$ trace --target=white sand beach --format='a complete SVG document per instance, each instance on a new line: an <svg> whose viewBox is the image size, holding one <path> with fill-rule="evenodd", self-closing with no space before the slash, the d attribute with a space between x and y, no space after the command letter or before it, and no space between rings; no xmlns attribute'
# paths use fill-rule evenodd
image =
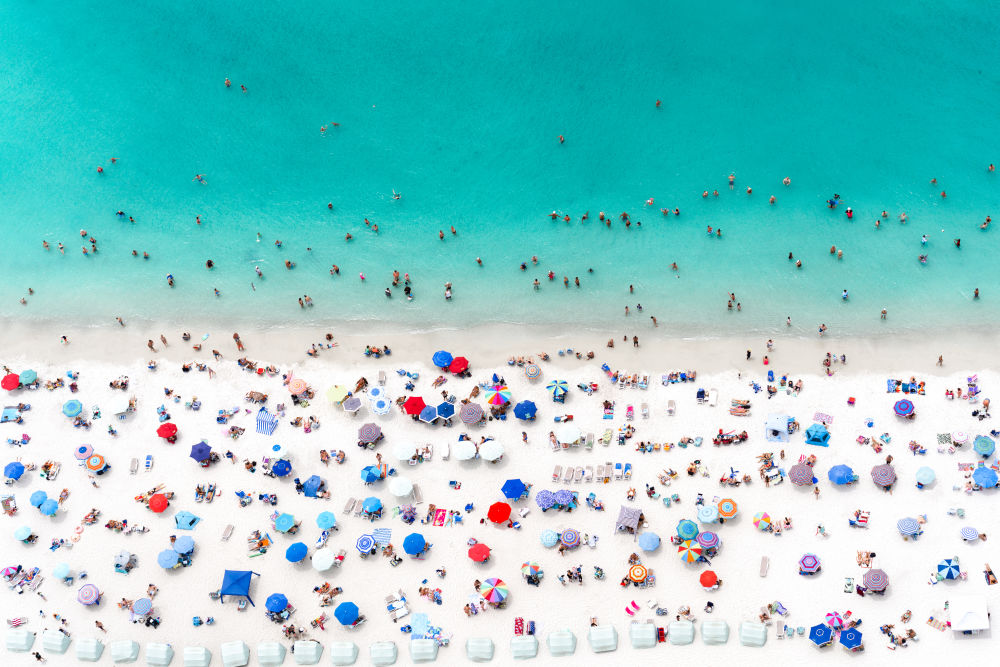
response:
<svg viewBox="0 0 1000 667"><path fill-rule="evenodd" d="M890 660L932 664L956 654L979 660L992 654L990 634L965 637L927 625L930 617L947 620L946 600L981 595L993 610L1000 587L988 586L982 573L1000 537L992 490L968 492L962 464L978 464L971 441L998 426L972 416L1000 380L995 361L987 356L996 336L962 335L950 340L776 339L771 352L762 341L643 341L638 349L618 336L613 351L598 334L556 338L507 331L337 336L329 349L321 331L242 332L248 359L280 370L274 377L241 370L230 330L191 329L193 340L183 344L179 330L148 329L56 331L30 336L19 324L1 338L2 363L15 373L33 368L42 384L75 372L78 389L4 391L5 404L30 403L22 424L0 424L0 439L31 437L25 446L6 445L4 464L59 462L62 470L50 481L31 470L2 491L16 497L18 512L1 518L2 567L39 568L41 596L4 587L4 618L27 618L22 627L39 634L34 646L54 665L76 663L73 644L64 656L42 650L41 632L60 627L59 613L72 637L171 643L181 665L183 646L206 646L220 665L219 645L241 638L254 650L259 640L293 644L264 613L267 596L281 592L295 608L290 621L318 642L352 641L361 649L357 664L370 664L368 646L383 640L397 643L401 664L409 664L407 624L421 614L451 642L439 651L438 662L465 663L465 640L488 636L495 644L494 664L513 664L509 644L518 617L535 623L541 661L551 660L544 640L552 632L569 628L578 640L574 660L581 664L619 664L671 657L720 664L726 659L758 664L779 659ZM332 384L352 389L361 376L374 388L381 370L390 399L414 395L436 405L444 392L461 400L495 373L504 377L514 403L527 399L539 406L533 423L509 418L447 428L413 421L394 406L386 416L373 415L367 396L354 417L324 398ZM698 524L717 533L722 545L709 565L682 563L670 541L681 519L698 520L697 495L709 506L731 497L740 513L723 525ZM836 644L819 650L806 636L777 638L778 625L810 628L835 611L861 620L866 652L854 655ZM686 604L700 632L688 647L664 643L644 651L629 646L629 623L650 621L665 628ZM337 518L327 546L348 552L342 565L323 572L285 560L285 548L301 540L315 553L317 515L328 510ZM786 473L803 456L813 455L820 494L787 481L766 486L758 473L758 456L768 451ZM533 484L528 499L512 502L517 528L482 521L506 479ZM552 449L548 438L559 415L570 415L582 434L613 432L612 442ZM250 593L256 606L240 611L236 599L212 600L226 569L255 571ZM466 616L474 581L500 577L510 590L505 606ZM553 482L553 468L605 466L631 464L630 480ZM639 532L656 532L663 544L650 554L614 526L622 505L645 513ZM457 461L456 447L463 432L475 442L488 435L505 448L501 462ZM788 615L771 614L764 648L740 646L739 623L757 621L763 607L778 601ZM862 549L890 578L886 594L858 596L845 578L860 586L867 570L856 563ZM191 536L196 544L190 566L166 571L156 563L172 536ZM416 523L407 526L392 510L412 500L393 497L388 488L394 477L406 477L420 489ZM273 436L255 432L256 407L243 399L249 390L266 393L268 408L287 407ZM375 529L389 529L399 564L380 554L361 559L354 543ZM158 588L150 615L161 620L156 629L134 622L117 601L143 598L150 583ZM617 652L595 656L586 642L592 616L619 632ZM574 530L597 539L561 554L539 541L544 530ZM563 489L579 493L579 507L570 512L538 509L536 493ZM431 354L440 349L469 358L471 377L463 379L431 367ZM764 424L770 414L791 416L802 426L785 444L767 441ZM87 443L112 466L94 485L73 452ZM620 586L633 551L655 575L655 587ZM381 498L384 515L375 521L343 512L348 499ZM165 512L156 515L134 498L158 485L176 494ZM818 412L829 416L829 447L805 445L803 435ZM728 622L730 639L722 646L704 646L699 628L705 620ZM290 373L316 391L308 407L295 407L281 376ZM298 495L292 480L316 474L326 481L329 500ZM874 484L869 471L891 455L898 479L889 494ZM56 498L64 487L70 493L51 519L29 504L35 490ZM332 612L343 601L355 602L367 621L355 628L341 627ZM929 583L939 561L956 556L967 579ZM648 378L648 388L618 388L601 369L602 365ZM84 418L101 408L89 430L74 427L61 408L72 398L82 402ZM535 382L505 359L551 354ZM393 455L400 445L432 446L431 459L411 466ZM433 545L421 560L402 554L403 539L418 531ZM374 451L357 447L358 427L376 423L385 436ZM396 474L366 486L359 471L376 463L376 453ZM678 443L683 437L703 437L703 445L639 453L637 443ZM430 506L462 513L460 524L422 524ZM223 459L204 469L188 455L202 439ZM754 528L758 511L793 523L779 535ZM284 479L262 475L264 458L290 460L293 472ZM179 431L174 445L156 435L162 403ZM924 395L888 394L886 380L924 382ZM903 541L896 521L925 516L920 539ZM847 487L828 482L829 468L848 464L860 479ZM411 615L392 622L385 599L400 589ZM254 529L270 535L274 546L251 558L246 539ZM272 513L291 513L301 525L296 536L275 531ZM976 402L945 398L945 389L966 391L973 374L982 390ZM104 595L97 607L77 603L77 588L92 582ZM721 430L749 433L745 443L713 447L711 437ZM798 560L809 552L819 557L823 568L813 576L799 576ZM565 404L553 404L545 384L558 378L570 386ZM490 561L476 564L467 556L470 538L491 547ZM545 573L538 588L525 582L520 567L535 560ZM673 370L698 371L696 381L663 385L660 377ZM918 636L889 652L883 623L901 637L911 628ZM202 519L191 532L176 529L173 515L189 511ZM767 370L803 383L797 394L766 380ZM115 572L114 558L123 549L137 556L130 574ZM314 588L325 582L343 589L326 608ZM698 576L709 568L724 582L716 591L703 591ZM895 402L911 399L917 417L908 421L892 414ZM918 490L914 474L923 465L935 470L936 482ZM34 664L32 655L4 649L3 664ZM212 503L195 500L195 486L211 484L219 490ZM391 346L392 355L378 359L363 356L365 344ZM825 351L848 356L825 376L821 362ZM965 446L939 445L938 434L967 433ZM149 529L127 534L104 528L109 519ZM719 484L731 468L752 479L736 487ZM319 450L344 450L345 463L321 463ZM76 580L65 587L51 572L66 562ZM557 576L580 565L583 583L561 584ZM289 422L313 415L322 425L308 433ZM12 536L21 525L30 527L38 542L26 545ZM696 389L717 390L716 406L697 403ZM752 402L748 417L729 414L733 399ZM71 542L82 519L94 507L101 515ZM556 354L567 347L596 354L590 361ZM991 540L966 542L959 533L972 526ZM856 509L871 514L866 528L848 525ZM857 439L891 436L880 453ZM440 589L441 605L418 594L421 587ZM420 374L411 393L397 368ZM216 422L219 410L239 409L225 425ZM122 375L130 378L127 392L108 387ZM595 512L584 501L592 492L606 509ZM180 370L185 362L207 364L209 372ZM636 431L621 447L617 433L627 425ZM668 487L657 481L662 470L677 471ZM614 419L603 419L605 400L615 402ZM236 441L226 434L234 424L247 430ZM324 344L316 358L303 354L310 344ZM599 387L591 396L576 387L592 381ZM276 505L262 503L258 494L278 494ZM137 410L117 420L133 396ZM241 508L238 491L249 493L253 501ZM68 546L50 551L52 539L66 539ZM325 630L309 623L326 612ZM697 459L702 467L691 477L685 471ZM926 448L925 455L911 452L911 440ZM209 330L200 353L190 349ZM215 622L193 627L195 615ZM145 349L145 339L155 340L156 354ZM184 407L197 396L201 410ZM258 462L251 474L243 460ZM762 578L761 557L770 559ZM779 390L768 400L767 384Z"/></svg>

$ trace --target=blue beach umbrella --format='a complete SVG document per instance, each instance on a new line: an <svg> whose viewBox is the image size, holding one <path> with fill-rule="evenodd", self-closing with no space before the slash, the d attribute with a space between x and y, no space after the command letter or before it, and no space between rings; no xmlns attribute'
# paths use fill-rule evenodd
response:
<svg viewBox="0 0 1000 667"><path fill-rule="evenodd" d="M291 473L292 468L291 463L287 460L281 459L272 466L272 472L278 477L284 477Z"/></svg>
<svg viewBox="0 0 1000 667"><path fill-rule="evenodd" d="M920 530L919 522L913 518L907 517L897 521L897 528L901 535L910 536L918 535L921 531Z"/></svg>
<svg viewBox="0 0 1000 667"><path fill-rule="evenodd" d="M303 483L303 492L306 497L316 497L319 490L323 483L321 478L316 475L312 475Z"/></svg>
<svg viewBox="0 0 1000 667"><path fill-rule="evenodd" d="M158 565L165 569L170 569L174 567L178 564L181 555L172 549L169 549L162 551L158 554L157 561Z"/></svg>
<svg viewBox="0 0 1000 667"><path fill-rule="evenodd" d="M152 609L152 602L151 598L145 597L137 600L132 604L132 613L139 616L143 616L149 613Z"/></svg>
<svg viewBox="0 0 1000 667"><path fill-rule="evenodd" d="M4 467L4 476L9 479L18 480L23 474L25 469L23 464L19 462L11 462Z"/></svg>
<svg viewBox="0 0 1000 667"><path fill-rule="evenodd" d="M436 406L436 409L439 417L446 420L452 418L456 412L454 404L445 401Z"/></svg>
<svg viewBox="0 0 1000 667"><path fill-rule="evenodd" d="M547 510L555 505L555 494L548 490L541 490L535 496L535 501L538 507L543 510Z"/></svg>
<svg viewBox="0 0 1000 667"><path fill-rule="evenodd" d="M855 628L847 628L840 632L839 643L849 650L855 650L861 647L863 643L861 631Z"/></svg>
<svg viewBox="0 0 1000 667"><path fill-rule="evenodd" d="M567 506L573 502L574 498L573 492L567 489L561 489L555 492L554 497L555 503L560 505Z"/></svg>
<svg viewBox="0 0 1000 667"><path fill-rule="evenodd" d="M31 536L32 532L31 528L27 526L21 526L14 531L13 535L16 540L22 541L26 539Z"/></svg>
<svg viewBox="0 0 1000 667"><path fill-rule="evenodd" d="M809 633L809 639L816 645L821 647L831 643L833 636L833 629L824 624L818 624L811 627Z"/></svg>
<svg viewBox="0 0 1000 667"><path fill-rule="evenodd" d="M404 552L409 555L416 556L423 552L426 545L426 541L422 534L414 532L410 534L404 539L403 546Z"/></svg>
<svg viewBox="0 0 1000 667"><path fill-rule="evenodd" d="M677 535L683 540L691 540L695 539L699 531L696 523L689 519L682 519L677 526Z"/></svg>
<svg viewBox="0 0 1000 667"><path fill-rule="evenodd" d="M369 484L381 479L381 471L376 467L370 464L361 470L361 478L364 483Z"/></svg>
<svg viewBox="0 0 1000 667"><path fill-rule="evenodd" d="M337 606L334 612L334 616L342 625L347 626L353 625L358 620L359 614L359 608L354 602L343 602Z"/></svg>
<svg viewBox="0 0 1000 667"><path fill-rule="evenodd" d="M559 542L559 535L554 530L546 529L540 534L540 540L543 546L551 548Z"/></svg>
<svg viewBox="0 0 1000 667"><path fill-rule="evenodd" d="M64 579L68 577L70 573L70 566L66 563L60 563L55 566L52 572L52 576L58 579Z"/></svg>
<svg viewBox="0 0 1000 667"><path fill-rule="evenodd" d="M43 491L39 490L32 493L29 499L30 504L35 507L39 507L48 499L47 494Z"/></svg>
<svg viewBox="0 0 1000 667"><path fill-rule="evenodd" d="M189 457L196 461L201 462L209 459L211 454L211 448L206 442L200 442L194 445L193 444Z"/></svg>
<svg viewBox="0 0 1000 667"><path fill-rule="evenodd" d="M433 423L439 416L435 406L428 405L421 409L418 419L425 423Z"/></svg>
<svg viewBox="0 0 1000 667"><path fill-rule="evenodd" d="M370 514L377 512L382 509L382 501L376 497L368 497L363 502L363 511Z"/></svg>
<svg viewBox="0 0 1000 667"><path fill-rule="evenodd" d="M356 543L356 549L361 553L368 553L375 545L374 537L369 534L364 534L359 537Z"/></svg>
<svg viewBox="0 0 1000 667"><path fill-rule="evenodd" d="M39 508L42 514L47 516L51 516L55 515L58 509L59 505L57 500L50 498L43 502Z"/></svg>
<svg viewBox="0 0 1000 667"><path fill-rule="evenodd" d="M894 406L894 411L897 416L905 417L911 415L914 411L914 404L909 399L901 399L896 402Z"/></svg>
<svg viewBox="0 0 1000 667"><path fill-rule="evenodd" d="M305 557L308 550L306 545L301 542L296 542L289 546L286 550L285 556L287 561L294 563L302 561Z"/></svg>
<svg viewBox="0 0 1000 667"><path fill-rule="evenodd" d="M35 370L28 370L22 371L19 375L19 379L21 384L31 384L37 380L37 374Z"/></svg>
<svg viewBox="0 0 1000 667"><path fill-rule="evenodd" d="M175 540L173 544L173 549L180 554L188 554L192 553L195 547L195 543L192 537L186 535L182 535Z"/></svg>
<svg viewBox="0 0 1000 667"><path fill-rule="evenodd" d="M936 480L936 475L934 470L926 466L923 466L917 470L915 476L916 482L921 485L927 485L932 483Z"/></svg>
<svg viewBox="0 0 1000 667"><path fill-rule="evenodd" d="M704 505L699 508L697 513L699 522L706 524L710 524L714 523L718 520L719 516L718 508L714 505Z"/></svg>
<svg viewBox="0 0 1000 667"><path fill-rule="evenodd" d="M938 578L946 580L951 580L958 579L960 575L960 569L957 557L941 560L937 566Z"/></svg>
<svg viewBox="0 0 1000 667"><path fill-rule="evenodd" d="M333 527L336 523L335 515L332 512L324 511L317 516L316 521L318 527L323 530L327 530Z"/></svg>
<svg viewBox="0 0 1000 667"><path fill-rule="evenodd" d="M996 471L988 467L977 467L973 473L973 481L979 486L983 488L992 488L996 486L998 481L998 477Z"/></svg>
<svg viewBox="0 0 1000 667"><path fill-rule="evenodd" d="M286 596L280 593L276 593L269 596L266 600L265 607L268 612L277 613L284 611L288 606L288 600Z"/></svg>
<svg viewBox="0 0 1000 667"><path fill-rule="evenodd" d="M523 420L530 420L534 419L537 412L537 408L534 402L527 399L516 404L513 411L516 418Z"/></svg>
<svg viewBox="0 0 1000 667"><path fill-rule="evenodd" d="M840 485L845 485L853 482L855 476L853 471L849 466L841 464L832 467L828 472L828 478L833 484Z"/></svg>
<svg viewBox="0 0 1000 667"><path fill-rule="evenodd" d="M432 362L436 367L446 369L448 368L453 360L453 355L446 351L441 350L434 353L432 357Z"/></svg>
<svg viewBox="0 0 1000 667"><path fill-rule="evenodd" d="M638 544L641 549L646 552L655 551L660 545L661 541L659 536L654 532L647 532L641 534L638 539Z"/></svg>
<svg viewBox="0 0 1000 667"><path fill-rule="evenodd" d="M64 415L71 418L81 414L83 407L82 403L78 400L74 399L66 402L62 409Z"/></svg>
<svg viewBox="0 0 1000 667"><path fill-rule="evenodd" d="M509 479L504 484L501 490L504 496L509 499L518 499L527 491L526 486L521 479Z"/></svg>
<svg viewBox="0 0 1000 667"><path fill-rule="evenodd" d="M295 522L294 515L287 513L282 513L275 521L275 529L283 533L288 531L294 526Z"/></svg>
<svg viewBox="0 0 1000 667"><path fill-rule="evenodd" d="M974 439L973 448L975 452L984 458L987 458L993 454L995 450L995 443L990 437L979 435Z"/></svg>

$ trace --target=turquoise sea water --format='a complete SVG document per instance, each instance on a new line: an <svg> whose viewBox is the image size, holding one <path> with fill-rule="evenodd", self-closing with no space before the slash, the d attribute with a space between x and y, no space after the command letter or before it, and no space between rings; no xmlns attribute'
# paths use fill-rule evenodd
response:
<svg viewBox="0 0 1000 667"><path fill-rule="evenodd" d="M0 52L0 216L5 232L0 279L0 315L106 323L119 314L127 319L221 317L288 325L364 318L420 327L494 321L599 326L623 322L623 307L641 302L667 332L696 336L783 327L787 315L804 330L824 321L839 333L995 323L997 230L979 231L984 216L999 213L1000 183L985 167L1000 160L993 16L974 2L851 3L835 8L807 3L467 3L194 3L39 2L0 4L5 46ZM383 297L392 268L413 275L416 300ZM99 239L98 255L81 255L80 228ZM626 230L616 216L624 210L643 225ZM729 291L736 291L743 312L726 312ZM823 204L835 192L845 202L834 212ZM572 215L571 224L547 218L552 209ZM616 217L610 230L596 220L601 210ZM534 254L541 261L523 274L517 267ZM16 302L30 285L36 292L25 308ZM883 208L891 213L878 232L872 223ZM295 300L306 293L316 307L302 311ZM563 275L583 281L581 289L562 287ZM444 282L454 283L454 301L442 300ZM706 225L724 228L723 239L707 237ZM660 206L681 208L680 217L660 215ZM799 271L786 259L789 250L805 263ZM843 261L828 255L831 244L845 251ZM114 216L119 209L136 218L135 225ZM379 225L377 236L364 225L364 217Z"/></svg>

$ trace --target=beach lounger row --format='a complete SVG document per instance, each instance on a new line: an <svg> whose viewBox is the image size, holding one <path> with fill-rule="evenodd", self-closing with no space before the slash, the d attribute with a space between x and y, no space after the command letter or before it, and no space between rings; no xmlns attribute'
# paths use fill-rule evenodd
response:
<svg viewBox="0 0 1000 667"><path fill-rule="evenodd" d="M567 484L585 482L591 482L595 480L600 483L608 483L612 480L627 480L631 478L632 472L632 463L617 463L607 462L606 464L597 466L596 473L593 466L578 467L570 466L564 470L562 465L555 466L552 477L552 481L562 481Z"/></svg>

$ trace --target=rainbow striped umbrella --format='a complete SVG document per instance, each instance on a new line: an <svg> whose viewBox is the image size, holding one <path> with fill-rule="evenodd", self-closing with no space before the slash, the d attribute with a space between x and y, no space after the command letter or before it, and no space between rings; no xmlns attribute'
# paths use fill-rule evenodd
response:
<svg viewBox="0 0 1000 667"><path fill-rule="evenodd" d="M863 576L863 582L865 587L874 592L881 592L885 590L889 583L887 574L882 569L871 569Z"/></svg>
<svg viewBox="0 0 1000 667"><path fill-rule="evenodd" d="M826 614L825 618L826 624L830 627L834 629L838 629L843 628L845 624L843 618L839 612L834 611Z"/></svg>
<svg viewBox="0 0 1000 667"><path fill-rule="evenodd" d="M539 563L533 561L522 563L521 572L526 576L537 576L542 572L541 567Z"/></svg>
<svg viewBox="0 0 1000 667"><path fill-rule="evenodd" d="M84 584L78 591L78 601L83 604L88 606L98 603L100 598L100 592L97 586L93 584Z"/></svg>
<svg viewBox="0 0 1000 667"><path fill-rule="evenodd" d="M508 387L504 385L495 385L485 391L485 399L488 404L497 406L504 405L510 402L511 398L511 393Z"/></svg>
<svg viewBox="0 0 1000 667"><path fill-rule="evenodd" d="M702 547L692 540L685 540L678 546L678 553L682 561L682 562L689 563L697 562L701 556L702 552Z"/></svg>
<svg viewBox="0 0 1000 667"><path fill-rule="evenodd" d="M536 364L527 364L524 370L526 377L530 380L536 379L540 377L542 372L540 367Z"/></svg>
<svg viewBox="0 0 1000 667"><path fill-rule="evenodd" d="M763 531L766 531L771 525L771 518L767 512L761 512L756 514L753 520L753 525Z"/></svg>
<svg viewBox="0 0 1000 667"><path fill-rule="evenodd" d="M580 537L579 532L573 529L565 529L560 536L560 542L568 548L574 548L580 544Z"/></svg>
<svg viewBox="0 0 1000 667"><path fill-rule="evenodd" d="M730 519L736 516L738 512L738 506L734 499L725 498L717 504L719 516L724 519Z"/></svg>
<svg viewBox="0 0 1000 667"><path fill-rule="evenodd" d="M509 595L509 588L503 581L497 578L488 578L480 585L479 592L490 604L501 604Z"/></svg>

